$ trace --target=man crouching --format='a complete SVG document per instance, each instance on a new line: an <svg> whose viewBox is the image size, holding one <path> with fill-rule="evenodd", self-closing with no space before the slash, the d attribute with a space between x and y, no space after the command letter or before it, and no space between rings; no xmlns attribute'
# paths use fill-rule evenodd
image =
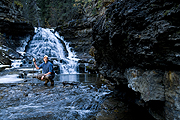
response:
<svg viewBox="0 0 180 120"><path fill-rule="evenodd" d="M36 60L34 57L33 60L34 64L37 70L38 69L42 68L42 73L44 74L39 74L35 77L38 79L42 81L45 81L44 85L48 85L46 84L50 81L51 82L51 86L54 86L54 82L53 78L55 77L55 73L53 69L53 64L52 63L48 61L48 57L46 54L43 59L45 61L39 66L37 66L36 61Z"/></svg>

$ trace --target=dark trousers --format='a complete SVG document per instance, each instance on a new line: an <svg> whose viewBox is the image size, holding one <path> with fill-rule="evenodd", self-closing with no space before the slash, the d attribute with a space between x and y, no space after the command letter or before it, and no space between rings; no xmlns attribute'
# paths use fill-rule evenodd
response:
<svg viewBox="0 0 180 120"><path fill-rule="evenodd" d="M53 73L51 74L49 74L45 76L44 75L45 74L38 74L36 77L36 78L42 81L53 82L54 82L53 79L55 76L55 74ZM44 77L45 78L41 80L41 77L44 76Z"/></svg>

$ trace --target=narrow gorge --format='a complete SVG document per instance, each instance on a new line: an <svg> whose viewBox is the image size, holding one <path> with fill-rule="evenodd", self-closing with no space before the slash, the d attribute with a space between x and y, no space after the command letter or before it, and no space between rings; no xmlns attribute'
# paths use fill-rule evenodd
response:
<svg viewBox="0 0 180 120"><path fill-rule="evenodd" d="M126 120L132 119L163 120L180 120L180 38L180 1L176 0L109 0L75 1L76 4L72 4L70 0L64 1L61 7L63 11L57 10L49 5L46 12L51 8L54 11L47 17L44 11L37 17L38 21L26 18L23 12L26 3L9 0L0 0L0 6L0 83L4 76L11 74L12 70L16 74L23 74L21 78L23 82L19 83L4 83L0 84L0 91L2 94L0 98L5 104L0 110L2 113L0 117L5 117L9 119L40 119L48 118L53 119L73 120L80 119L103 120L101 119ZM24 68L32 69L33 65L31 59L36 56L39 64L44 54L48 54L56 69L55 88L45 87L39 82L31 77L39 71L30 70L26 71L19 70ZM23 62L19 68L7 69L1 66L5 65L12 66L12 60L19 60ZM45 9L37 3L41 0L35 0L33 4L38 12ZM49 106L44 102L41 97L52 102ZM77 8L66 7L68 3L73 7L77 4ZM70 13L59 15L62 11ZM6 110L9 110L7 114L3 114ZM25 115L32 112L32 116ZM56 19L55 15L62 17ZM19 113L18 110L22 112L25 110L23 114ZM65 112L61 115L58 111ZM60 1L55 1L58 3L58 10ZM31 100L36 97L38 100ZM39 115L43 110L44 114ZM13 97L13 93L18 94ZM6 98L9 101L5 102ZM11 103L12 99L13 105Z"/></svg>

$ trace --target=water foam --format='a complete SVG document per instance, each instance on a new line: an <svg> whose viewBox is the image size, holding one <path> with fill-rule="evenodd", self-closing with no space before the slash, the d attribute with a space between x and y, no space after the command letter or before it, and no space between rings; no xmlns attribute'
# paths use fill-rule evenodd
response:
<svg viewBox="0 0 180 120"><path fill-rule="evenodd" d="M79 60L75 54L75 52L71 50L71 47L69 47L69 43L65 41L63 37L58 34L58 32L55 32L55 34L53 29L43 28L35 28L35 33L36 33L31 41L29 43L26 52L36 58L42 59L44 55L47 55L51 58L55 59L54 62L54 63L59 65L61 74L77 74L78 60Z"/></svg>

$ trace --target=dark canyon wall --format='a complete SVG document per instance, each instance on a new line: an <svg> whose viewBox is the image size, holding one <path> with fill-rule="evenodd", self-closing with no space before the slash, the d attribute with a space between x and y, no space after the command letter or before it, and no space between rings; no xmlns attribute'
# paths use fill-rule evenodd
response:
<svg viewBox="0 0 180 120"><path fill-rule="evenodd" d="M10 0L1 0L0 3L0 48L1 46L0 53L0 63L3 64L10 64L10 59L15 58L19 58L20 56L20 54L16 53L16 48L19 46L21 46L19 41L25 39L28 35L32 35L34 32L34 28L29 22L28 24L28 20L25 20L22 16L22 6L21 6L15 2L13 2Z"/></svg>
<svg viewBox="0 0 180 120"><path fill-rule="evenodd" d="M136 92L141 94L139 99L141 102L135 102L140 105L146 106L150 113L157 119L165 119L169 120L176 119L176 120L180 119L180 98L180 89L179 81L180 75L179 71L180 69L180 49L179 45L180 41L180 1L176 0L118 0L110 5L106 12L98 22L94 25L93 32L93 39L92 43L96 50L95 55L96 64L100 73L105 78L110 80L120 86L124 85ZM155 107L151 107L153 104L149 105L153 102Z"/></svg>

